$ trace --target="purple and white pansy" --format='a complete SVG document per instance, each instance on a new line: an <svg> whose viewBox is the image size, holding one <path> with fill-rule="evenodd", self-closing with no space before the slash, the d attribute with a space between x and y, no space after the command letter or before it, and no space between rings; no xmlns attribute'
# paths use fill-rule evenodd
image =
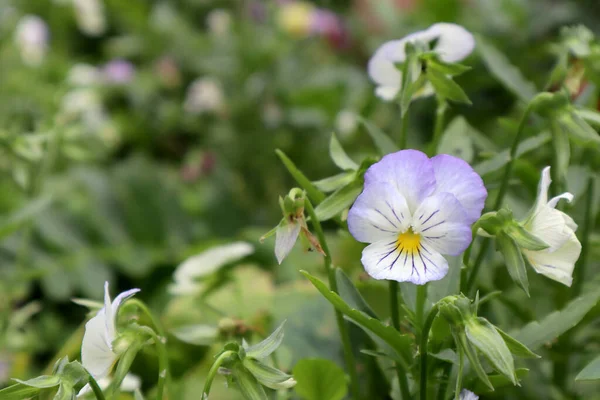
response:
<svg viewBox="0 0 600 400"><path fill-rule="evenodd" d="M487 193L481 177L463 160L444 154L429 158L422 152L415 150L403 150L385 156L366 171L363 191L358 197L348 214L348 225L350 232L357 241L370 244L363 251L361 260L368 274L376 279L384 279L421 284L442 279L448 271L448 264L443 255L457 256L468 247L472 239L471 226L481 215Z"/></svg>

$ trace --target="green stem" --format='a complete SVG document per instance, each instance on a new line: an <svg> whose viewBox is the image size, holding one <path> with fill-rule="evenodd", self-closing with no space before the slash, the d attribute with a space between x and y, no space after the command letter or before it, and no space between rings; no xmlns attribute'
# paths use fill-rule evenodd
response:
<svg viewBox="0 0 600 400"><path fill-rule="evenodd" d="M448 107L446 102L438 97L437 100L436 118L435 121L433 139L430 148L430 156L436 154L443 131L444 124L445 120L445 114Z"/></svg>
<svg viewBox="0 0 600 400"><path fill-rule="evenodd" d="M425 307L425 303L427 298L427 290L428 286L426 282L425 284L421 285L417 285L416 300L416 311L415 309L416 317L416 323L419 328L423 328L423 320Z"/></svg>
<svg viewBox="0 0 600 400"><path fill-rule="evenodd" d="M503 178L502 179L499 191L494 203L493 209L498 210L502 204L508 188L509 182L517 155L518 145L520 144L528 117L532 109L531 102L527 107L521 119L509 153L509 161L506 166ZM483 259L491 241L487 238L483 240L474 264L465 289L466 293L470 293L473 288Z"/></svg>
<svg viewBox="0 0 600 400"><path fill-rule="evenodd" d="M420 374L420 400L427 400L427 375L428 369L427 362L428 354L427 347L429 334L434 320L438 313L438 309L435 305L429 313L422 330L421 329L420 345L419 349L421 357Z"/></svg>
<svg viewBox="0 0 600 400"><path fill-rule="evenodd" d="M402 115L401 118L401 128L399 138L399 145L400 149L406 149L407 145L408 127L409 120L409 116L408 109L403 117Z"/></svg>
<svg viewBox="0 0 600 400"><path fill-rule="evenodd" d="M102 391L94 377L90 374L88 376L88 382L97 400L105 400L105 398Z"/></svg>
<svg viewBox="0 0 600 400"><path fill-rule="evenodd" d="M398 296L399 288L398 281L389 280L390 301L390 305L392 324L394 328L398 331L400 331L400 323L399 300ZM410 393L407 379L406 375L406 371L400 363L396 362L395 364L397 377L402 397L403 400L410 399Z"/></svg>
<svg viewBox="0 0 600 400"><path fill-rule="evenodd" d="M572 298L578 297L581 292L582 285L585 279L585 270L588 262L589 254L589 240L591 232L593 228L594 221L592 209L594 204L593 201L593 197L595 186L595 177L590 176L588 180L586 199L586 209L582 232L581 241L582 250L574 271L574 275L572 293Z"/></svg>
<svg viewBox="0 0 600 400"><path fill-rule="evenodd" d="M463 352L461 348L458 348L459 362L459 370L458 370L456 383L455 390L455 397L454 395L455 400L460 400L460 394L462 387L462 379L464 363L464 356Z"/></svg>
<svg viewBox="0 0 600 400"><path fill-rule="evenodd" d="M216 376L217 372L221 365L225 360L227 358L231 356L236 354L235 352L230 350L231 351L226 351L221 354L215 361L211 367L208 373L203 390L202 398L208 399L208 396L210 392L211 386L215 376Z"/></svg>
<svg viewBox="0 0 600 400"><path fill-rule="evenodd" d="M355 359L351 344L349 331L341 312L335 310L336 320L343 347L345 361L350 377L351 390L353 399L357 400L360 399L360 389L359 385ZM330 289L338 295L338 289L335 275L335 271L332 264L331 254L323 231L310 200L306 197L305 202L305 208L310 218L320 244L325 254L324 258L325 268L327 272Z"/></svg>
<svg viewBox="0 0 600 400"><path fill-rule="evenodd" d="M165 337L165 332L162 325L145 304L141 300L134 298L130 298L128 302L135 305L142 310L142 311L150 320L153 326L156 330L160 336Z"/></svg>

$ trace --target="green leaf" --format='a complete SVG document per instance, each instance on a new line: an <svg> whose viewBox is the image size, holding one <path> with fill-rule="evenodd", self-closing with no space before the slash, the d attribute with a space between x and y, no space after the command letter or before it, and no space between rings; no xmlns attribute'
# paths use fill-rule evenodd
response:
<svg viewBox="0 0 600 400"><path fill-rule="evenodd" d="M429 81L433 86L436 92L436 94L446 99L461 103L472 104L467 95L459 85L446 75L434 69L426 71L427 77Z"/></svg>
<svg viewBox="0 0 600 400"><path fill-rule="evenodd" d="M600 355L591 362L576 376L575 380L579 381L600 380Z"/></svg>
<svg viewBox="0 0 600 400"><path fill-rule="evenodd" d="M318 205L315 209L316 217L321 221L325 221L334 217L352 205L358 196L363 191L363 186L361 182L356 181L338 190L329 196Z"/></svg>
<svg viewBox="0 0 600 400"><path fill-rule="evenodd" d="M371 308L354 285L350 279L341 268L336 268L336 279L338 287L338 291L341 298L351 307L361 311L373 318L378 318L374 311Z"/></svg>
<svg viewBox="0 0 600 400"><path fill-rule="evenodd" d="M509 237L513 239L520 248L536 251L547 249L549 245L537 237L532 234L519 224L515 222L510 224L506 227L505 232Z"/></svg>
<svg viewBox="0 0 600 400"><path fill-rule="evenodd" d="M64 383L60 385L59 389L56 394L53 398L53 400L72 400L76 398L76 394L73 387L68 384Z"/></svg>
<svg viewBox="0 0 600 400"><path fill-rule="evenodd" d="M347 386L346 377L343 370L331 361L324 359L301 359L295 366L293 370L293 374L297 382L295 390L304 400L343 400L347 393Z"/></svg>
<svg viewBox="0 0 600 400"><path fill-rule="evenodd" d="M15 381L23 385L24 385L40 389L54 387L60 384L60 378L57 376L44 375L25 381L17 379L12 379Z"/></svg>
<svg viewBox="0 0 600 400"><path fill-rule="evenodd" d="M18 384L12 385L0 390L0 398L3 400L21 400L26 399L35 395L41 390L34 387L23 385L19 383Z"/></svg>
<svg viewBox="0 0 600 400"><path fill-rule="evenodd" d="M594 110L582 108L576 108L574 112L586 122L591 125L598 127L600 127L600 112Z"/></svg>
<svg viewBox="0 0 600 400"><path fill-rule="evenodd" d="M283 340L284 334L284 326L286 321L283 321L267 338L260 342L245 349L247 357L250 357L258 359L263 359L267 357L273 353L281 344Z"/></svg>
<svg viewBox="0 0 600 400"><path fill-rule="evenodd" d="M196 324L192 325L188 325L179 327L172 330L171 333L177 338L183 342L201 346L207 346L213 344L219 335L219 330L216 326L204 324Z"/></svg>
<svg viewBox="0 0 600 400"><path fill-rule="evenodd" d="M242 362L244 366L261 384L272 389L277 390L285 389L293 387L296 383L292 376L272 367L266 365L255 359L246 357Z"/></svg>
<svg viewBox="0 0 600 400"><path fill-rule="evenodd" d="M322 295L339 311L357 323L362 327L371 332L392 348L398 355L404 359L406 364L412 363L411 350L412 339L407 335L402 335L392 327L385 325L380 321L367 315L366 313L352 308L342 300L340 296L329 290L325 284L305 271L300 271L303 275L307 277Z"/></svg>
<svg viewBox="0 0 600 400"><path fill-rule="evenodd" d="M356 176L355 172L345 172L320 180L312 182L316 188L326 193L332 192L341 188L347 185L353 181Z"/></svg>
<svg viewBox="0 0 600 400"><path fill-rule="evenodd" d="M488 376L490 383L495 388L501 388L512 384L511 380L505 376L500 374L493 374ZM472 389L476 393L487 393L493 391L493 390L477 381ZM520 380L526 377L529 373L529 369L523 368L519 368L514 371L519 381Z"/></svg>
<svg viewBox="0 0 600 400"><path fill-rule="evenodd" d="M296 181L306 192L310 199L314 204L318 204L325 199L325 195L316 188L311 182L295 165L282 151L277 149L278 150L274 150L281 160L288 171Z"/></svg>
<svg viewBox="0 0 600 400"><path fill-rule="evenodd" d="M600 282L596 279L587 286L584 294L568 303L562 310L552 312L540 321L533 321L512 335L514 337L530 349L534 350L539 347L555 339L579 323L592 308L597 304L600 299Z"/></svg>
<svg viewBox="0 0 600 400"><path fill-rule="evenodd" d="M0 239L11 234L21 228L25 224L47 209L52 202L51 197L40 197L29 202L23 206L17 211L0 222Z"/></svg>
<svg viewBox="0 0 600 400"><path fill-rule="evenodd" d="M333 161L340 169L345 170L354 170L358 169L358 164L353 161L346 153L339 142L334 134L332 134L329 149L330 155Z"/></svg>
<svg viewBox="0 0 600 400"><path fill-rule="evenodd" d="M357 116L357 120L363 125L373 141L379 152L382 155L390 154L399 150L398 146L393 142L391 138L387 135L375 125L371 122L367 120L360 116Z"/></svg>
<svg viewBox="0 0 600 400"><path fill-rule="evenodd" d="M498 170L506 165L510 161L509 150L504 150L493 157L474 166L474 170L480 175L484 175ZM539 149L542 146L550 141L551 139L550 133L544 132L536 136L527 139L520 143L517 149L516 155L519 157L533 150Z"/></svg>
<svg viewBox="0 0 600 400"><path fill-rule="evenodd" d="M500 231L496 236L496 240L497 248L503 256L508 271L513 281L526 292L529 297L527 271L525 262L520 249L515 240L502 231Z"/></svg>
<svg viewBox="0 0 600 400"><path fill-rule="evenodd" d="M233 375L235 379L236 383L242 394L246 400L269 400L265 392L263 387L259 384L256 378L240 363L236 363L233 368Z"/></svg>
<svg viewBox="0 0 600 400"><path fill-rule="evenodd" d="M596 145L600 143L600 136L584 119L579 116L575 110L571 110L568 112L561 113L557 120L557 124L566 132L573 136L574 138L579 140L584 143L592 143Z"/></svg>
<svg viewBox="0 0 600 400"><path fill-rule="evenodd" d="M477 44L476 47L485 64L490 71L505 87L519 98L525 102L529 102L534 97L538 91L532 82L527 80L517 68L513 66L506 56L496 49L496 48L481 37L477 35L476 40Z"/></svg>
<svg viewBox="0 0 600 400"><path fill-rule="evenodd" d="M470 136L465 134L465 132L471 129L464 117L458 116L452 120L445 130L440 140L437 150L437 154L448 154L462 159L469 163L473 161L474 155L473 141Z"/></svg>
<svg viewBox="0 0 600 400"><path fill-rule="evenodd" d="M525 358L541 358L540 356L534 353L530 350L524 345L513 337L506 333L496 326L493 326L496 330L502 337L507 346L511 353L518 357Z"/></svg>

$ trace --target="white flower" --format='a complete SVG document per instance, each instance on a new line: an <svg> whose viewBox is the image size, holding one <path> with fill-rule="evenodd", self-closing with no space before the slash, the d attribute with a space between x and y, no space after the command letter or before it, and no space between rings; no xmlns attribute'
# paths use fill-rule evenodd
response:
<svg viewBox="0 0 600 400"><path fill-rule="evenodd" d="M353 133L354 133L358 125L358 121L355 113L348 109L344 109L337 114L335 122L336 131L340 136L345 138L349 137Z"/></svg>
<svg viewBox="0 0 600 400"><path fill-rule="evenodd" d="M25 15L18 23L15 33L15 41L20 52L22 60L26 65L33 66L39 66L43 61L48 50L48 44L49 34L47 25L40 17L33 15Z"/></svg>
<svg viewBox="0 0 600 400"><path fill-rule="evenodd" d="M460 393L460 400L478 400L479 398L477 395L470 391L466 389L463 389Z"/></svg>
<svg viewBox="0 0 600 400"><path fill-rule="evenodd" d="M67 77L67 82L74 86L91 86L99 84L102 82L102 75L98 68L88 64L82 63L76 63L69 71Z"/></svg>
<svg viewBox="0 0 600 400"><path fill-rule="evenodd" d="M141 388L141 380L138 376L128 372L125 376L121 384L120 391L130 393L136 390ZM111 381L110 377L107 376L97 380L98 385L103 391L110 385ZM79 392L77 395L77 398L83 397L85 395L92 392L92 390L89 384L86 384Z"/></svg>
<svg viewBox="0 0 600 400"><path fill-rule="evenodd" d="M436 23L426 30L413 33L401 39L387 42L379 47L368 63L368 72L372 80L377 84L376 95L385 100L393 100L399 92L402 86L402 75L396 64L402 64L406 59L405 44L420 42L428 44L434 40L438 40L432 50L436 52L442 61L450 63L457 62L465 58L473 51L475 44L474 36L461 26L449 23ZM425 91L417 95L425 96L433 93L431 86L426 84Z"/></svg>
<svg viewBox="0 0 600 400"><path fill-rule="evenodd" d="M549 245L549 248L539 251L523 250L523 253L535 271L563 284L571 287L573 269L581 251L581 245L575 234L577 226L570 216L554 208L560 199L565 199L570 202L573 198L572 193L564 193L548 200L548 189L551 182L550 173L550 167L546 167L543 171L538 190L538 196L535 204L529 216L524 223L524 227L534 235Z"/></svg>
<svg viewBox="0 0 600 400"><path fill-rule="evenodd" d="M185 112L186 111L193 114L199 114L205 112L216 112L222 109L224 102L223 93L220 82L213 78L208 77L195 80L190 86L187 93L184 105Z"/></svg>
<svg viewBox="0 0 600 400"><path fill-rule="evenodd" d="M186 260L178 266L174 274L175 283L169 287L170 293L177 295L195 294L202 289L202 284L196 280L211 274L224 266L253 253L254 249L250 244L243 242L236 242L231 244L214 247L199 254L191 257Z"/></svg>
<svg viewBox="0 0 600 400"><path fill-rule="evenodd" d="M209 32L216 37L223 37L227 36L231 29L232 21L231 15L228 11L221 9L217 9L210 12L207 17L207 24Z"/></svg>
<svg viewBox="0 0 600 400"><path fill-rule="evenodd" d="M73 0L76 17L76 21L81 31L87 35L92 36L98 36L104 33L106 29L106 21L104 13L104 5L102 0Z"/></svg>
<svg viewBox="0 0 600 400"><path fill-rule="evenodd" d="M113 351L113 342L118 336L116 325L119 308L122 302L131 296L140 291L140 289L131 289L120 294L111 302L109 291L109 284L105 281L105 286L104 307L91 319L86 323L81 352L82 364L94 378L99 379L107 376L119 355Z"/></svg>

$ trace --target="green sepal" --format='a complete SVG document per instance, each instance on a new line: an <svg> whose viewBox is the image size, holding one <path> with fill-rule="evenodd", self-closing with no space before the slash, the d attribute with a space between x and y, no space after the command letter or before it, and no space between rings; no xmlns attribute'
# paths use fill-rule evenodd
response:
<svg viewBox="0 0 600 400"><path fill-rule="evenodd" d="M460 352L461 350L465 356L466 355L470 363L471 368L473 369L478 377L492 392L494 388L489 379L478 357L475 349L467 339L467 337L464 331L453 331L453 335L458 348Z"/></svg>
<svg viewBox="0 0 600 400"><path fill-rule="evenodd" d="M514 282L525 291L525 293L529 296L526 265L521 252L515 240L510 237L505 232L501 231L496 236L496 243L497 249L503 256L509 274Z"/></svg>
<svg viewBox="0 0 600 400"><path fill-rule="evenodd" d="M538 251L546 249L550 246L536 236L532 234L521 225L515 221L509 224L505 227L504 231L509 237L513 239L520 248L534 251Z"/></svg>
<svg viewBox="0 0 600 400"><path fill-rule="evenodd" d="M512 354L518 357L523 358L529 358L536 359L541 357L533 352L526 346L513 337L506 333L496 326L493 326L496 330L502 337L508 348Z"/></svg>
<svg viewBox="0 0 600 400"><path fill-rule="evenodd" d="M281 344L283 340L284 334L284 326L286 321L283 321L267 338L260 342L254 345L245 348L245 352L247 357L258 359L263 359L267 357L273 353Z"/></svg>
<svg viewBox="0 0 600 400"><path fill-rule="evenodd" d="M235 363L232 369L233 376L236 383L241 392L245 399L250 400L269 400L262 386L258 382L256 378L240 363Z"/></svg>
<svg viewBox="0 0 600 400"><path fill-rule="evenodd" d="M43 375L29 380L12 379L22 385L40 389L49 388L59 385L61 381L60 377L56 376L47 375Z"/></svg>
<svg viewBox="0 0 600 400"><path fill-rule="evenodd" d="M460 86L445 74L435 69L431 69L426 72L428 80L433 86L438 96L453 101L470 105L472 104L469 98Z"/></svg>
<svg viewBox="0 0 600 400"><path fill-rule="evenodd" d="M445 75L453 76L457 76L462 74L472 69L470 66L463 65L458 63L448 63L441 60L436 52L429 52L421 55L420 59L425 63L427 71L433 69Z"/></svg>
<svg viewBox="0 0 600 400"><path fill-rule="evenodd" d="M76 398L76 394L74 388L69 383L65 382L60 385L58 390L57 392L53 398L53 400L72 400Z"/></svg>
<svg viewBox="0 0 600 400"><path fill-rule="evenodd" d="M3 400L20 400L29 398L35 396L41 389L34 387L25 385L18 383L7 387L0 390L0 398Z"/></svg>
<svg viewBox="0 0 600 400"><path fill-rule="evenodd" d="M257 379L259 383L267 387L276 390L287 389L294 386L295 382L292 376L277 369L264 364L257 360L256 359L247 357L242 362L243 366Z"/></svg>

